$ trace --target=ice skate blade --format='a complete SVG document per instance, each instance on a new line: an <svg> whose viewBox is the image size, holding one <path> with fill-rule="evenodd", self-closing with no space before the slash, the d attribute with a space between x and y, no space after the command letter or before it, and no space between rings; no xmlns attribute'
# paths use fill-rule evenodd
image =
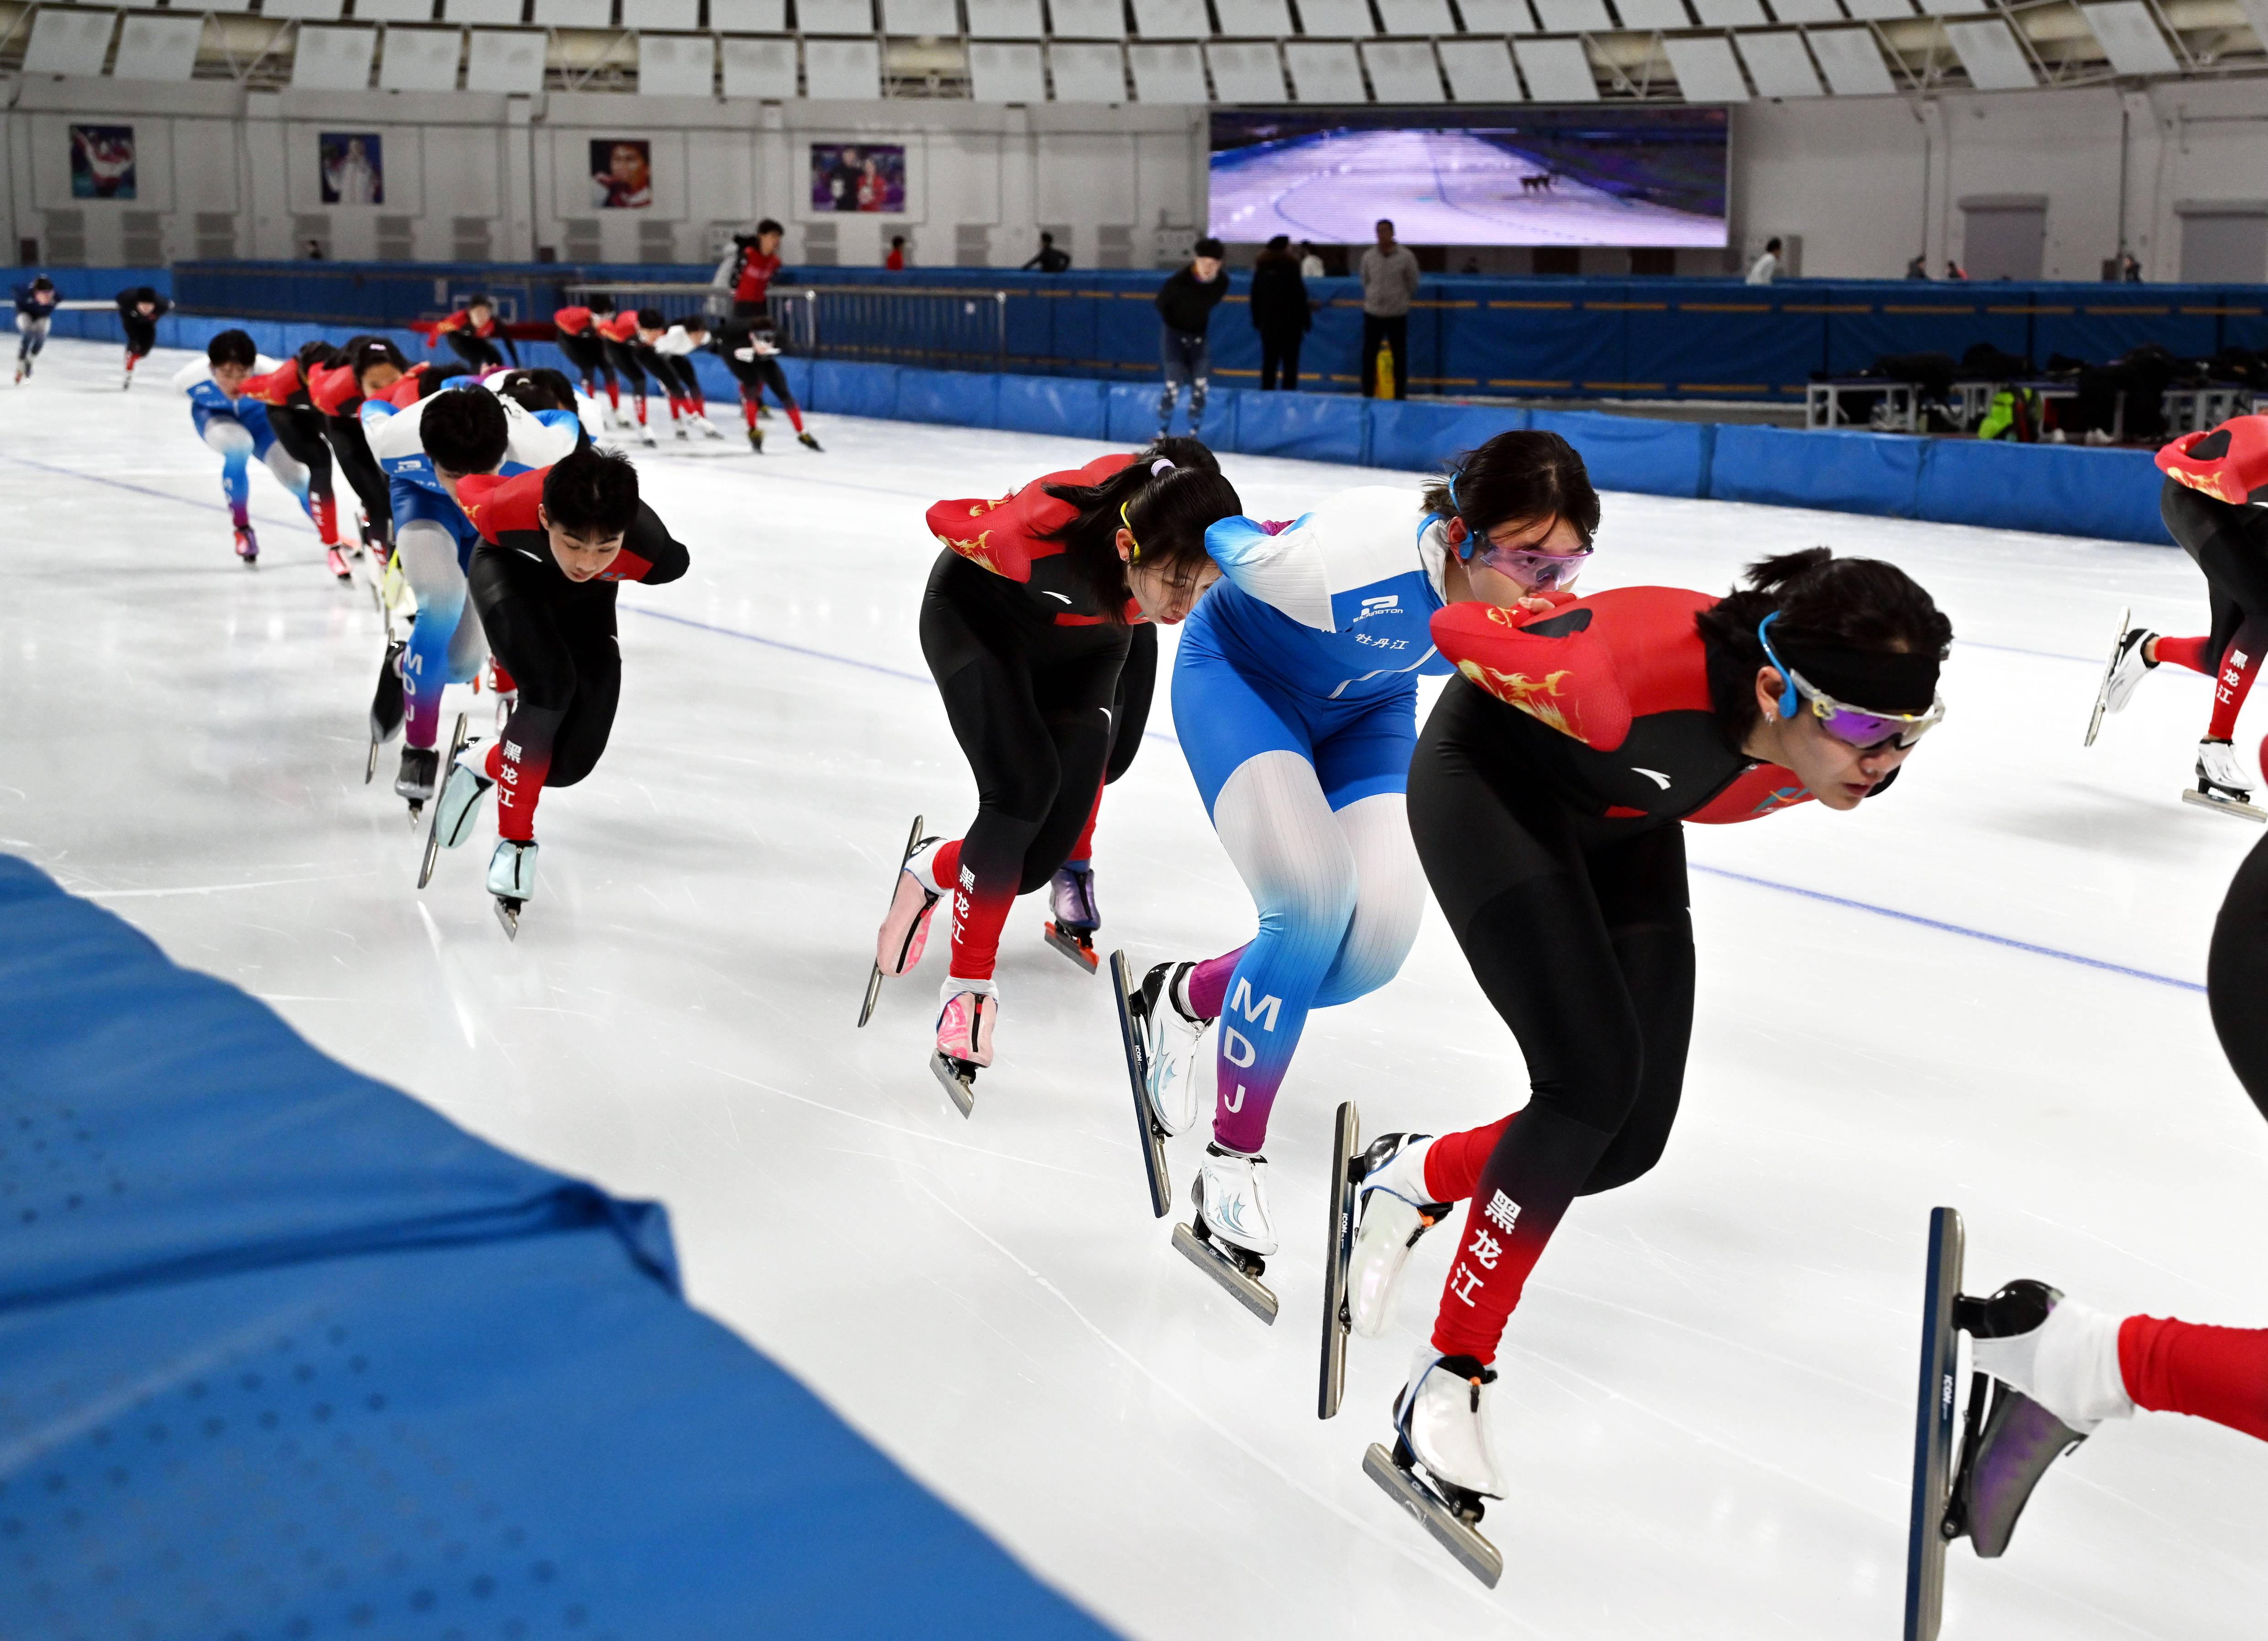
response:
<svg viewBox="0 0 2268 1641"><path fill-rule="evenodd" d="M879 961L873 965L857 1025L863 1028L871 1018L878 1000L884 972ZM905 861L910 860L920 846L923 835L924 817L917 814L909 831L898 870L902 874ZM897 876L895 873L892 878L892 897L894 902L897 885Z"/></svg>
<svg viewBox="0 0 2268 1641"><path fill-rule="evenodd" d="M420 891L427 886L433 873L441 845L440 826L442 806L435 801L417 883ZM468 720L467 714L460 712L456 719L448 751L438 765L444 774L454 768L456 759L468 740Z"/></svg>
<svg viewBox="0 0 2268 1641"><path fill-rule="evenodd" d="M1139 1038L1133 1018L1130 1000L1136 989L1126 953L1121 949L1111 953L1110 965L1123 1057L1127 1067L1153 1218L1166 1218L1171 1210L1172 1193L1164 1143L1166 1136L1149 1101L1146 1086L1146 1069Z"/></svg>
<svg viewBox="0 0 2268 1641"><path fill-rule="evenodd" d="M374 738L370 744L365 770L364 781L365 786L372 783L381 743Z"/></svg>
<svg viewBox="0 0 2268 1641"><path fill-rule="evenodd" d="M1328 1420L1336 1416L1343 1397L1346 1342L1352 1329L1347 1280L1356 1230L1358 1187L1353 1162L1361 1147L1359 1111L1353 1102L1341 1103L1336 1117L1330 1195L1329 1200L1321 1364L1319 1379L1318 1418Z"/></svg>
<svg viewBox="0 0 2268 1641"><path fill-rule="evenodd" d="M2183 790L2181 795L2183 802L2258 824L2268 823L2268 812L2247 801L2235 800L2203 792L2192 787Z"/></svg>
<svg viewBox="0 0 2268 1641"><path fill-rule="evenodd" d="M509 939L516 942L517 933L520 911L525 903L520 900L506 897L497 897L495 903L496 913Z"/></svg>
<svg viewBox="0 0 2268 1641"><path fill-rule="evenodd" d="M2106 713L2112 676L2126 633L2131 625L2131 607L2122 607L2113 640L2110 659L2100 684L2083 745L2090 748L2095 743Z"/></svg>
<svg viewBox="0 0 2268 1641"><path fill-rule="evenodd" d="M965 1120L972 1115L975 1100L973 1082L976 1068L949 1058L941 1053L933 1051L930 1062L932 1071Z"/></svg>
<svg viewBox="0 0 2268 1641"><path fill-rule="evenodd" d="M1368 1447L1362 1465L1366 1475L1414 1518L1455 1560L1486 1586L1495 1588L1502 1575L1501 1556L1493 1545L1473 1527L1459 1519L1432 1489L1411 1473L1397 1467L1387 1447L1374 1443Z"/></svg>
<svg viewBox="0 0 2268 1641"><path fill-rule="evenodd" d="M1277 1297L1208 1238L1201 1237L1187 1223L1175 1223L1173 1234L1173 1246L1222 1286L1265 1325L1273 1326L1279 1310Z"/></svg>
<svg viewBox="0 0 2268 1641"><path fill-rule="evenodd" d="M1080 966L1089 974L1096 973L1100 961L1091 941L1091 936L1083 931L1066 929L1051 920L1043 924L1043 938L1048 944Z"/></svg>

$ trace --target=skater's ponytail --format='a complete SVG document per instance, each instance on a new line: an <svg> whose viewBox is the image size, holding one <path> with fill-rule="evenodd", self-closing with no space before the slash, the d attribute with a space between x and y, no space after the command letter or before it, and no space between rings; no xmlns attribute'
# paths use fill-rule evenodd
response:
<svg viewBox="0 0 2268 1641"><path fill-rule="evenodd" d="M1924 589L1899 567L1879 559L1838 557L1824 546L1766 558L1748 567L1746 584L1695 617L1705 647L1712 706L1731 745L1742 745L1760 716L1755 684L1759 669L1772 665L1758 628L1771 617L1770 641L1782 661L1812 684L1851 706L1886 712L1924 713L1935 697L1939 669L1953 638L1951 624Z"/></svg>
<svg viewBox="0 0 2268 1641"><path fill-rule="evenodd" d="M1145 569L1159 568L1174 581L1197 575L1207 560L1204 532L1214 522L1242 513L1241 502L1207 448L1192 439L1160 440L1103 483L1092 485L1049 484L1046 493L1079 509L1075 517L1047 536L1062 542L1107 620L1122 625L1131 594L1128 563L1120 558L1116 538L1123 528L1136 542L1136 563Z"/></svg>

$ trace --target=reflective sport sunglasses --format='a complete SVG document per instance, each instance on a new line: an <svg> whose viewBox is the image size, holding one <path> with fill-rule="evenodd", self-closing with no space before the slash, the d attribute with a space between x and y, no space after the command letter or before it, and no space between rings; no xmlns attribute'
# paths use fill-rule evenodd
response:
<svg viewBox="0 0 2268 1641"><path fill-rule="evenodd" d="M1771 666L1781 673L1786 684L1778 705L1782 715L1793 719L1805 700L1829 735L1859 750L1874 750L1895 738L1903 748L1911 748L1927 730L1943 720L1946 709L1941 696L1935 696L1928 711L1918 714L1876 712L1848 706L1822 692L1787 665L1774 650L1766 631L1780 612L1776 612L1761 621L1756 632Z"/></svg>

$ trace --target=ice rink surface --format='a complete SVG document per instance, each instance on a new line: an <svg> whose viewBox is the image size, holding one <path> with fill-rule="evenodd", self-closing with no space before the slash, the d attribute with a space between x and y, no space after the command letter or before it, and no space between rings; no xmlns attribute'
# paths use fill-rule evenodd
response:
<svg viewBox="0 0 2268 1641"><path fill-rule="evenodd" d="M1267 1330L1174 1251L1147 1208L1107 989L1040 943L1041 901L1020 902L1004 946L999 1059L964 1121L924 1069L943 945L852 1029L877 921L910 816L957 830L974 798L914 639L931 499L1005 490L1096 453L1082 441L814 417L826 451L676 447L640 458L649 497L693 553L685 581L622 592L622 713L596 775L543 800L540 895L507 944L482 886L489 827L415 891L419 840L386 785L361 782L379 623L362 588L337 585L284 493L254 473L260 568L233 560L217 476L158 355L122 395L112 348L61 342L0 408L1 600L0 841L144 928L174 957L258 993L317 1045L519 1153L669 1206L694 1300L764 1349L1040 1571L1130 1636L1883 1638L1899 1624L1926 1214L1949 1202L1968 1216L1970 1290L2036 1275L2104 1309L2268 1324L2268 1132L2224 1066L2200 990L2213 911L2255 829L2176 802L2208 705L2205 680L2161 669L2089 752L2080 738L2118 607L2180 633L2205 623L2203 583L2177 551L1612 494L1589 587L1653 581L1719 589L1759 554L1824 542L1904 564L1953 617L1948 719L1879 802L1690 832L1701 997L1683 1116L1663 1164L1628 1189L1578 1202L1530 1286L1499 1359L1498 1442L1513 1494L1487 1514L1506 1576L1483 1591L1359 1472L1434 1304L1448 1238L1421 1246L1396 1334L1351 1345L1345 1410L1321 1424L1313 1407L1331 1111L1358 1099L1367 1133L1488 1120L1525 1098L1521 1060L1433 911L1402 977L1366 1001L1315 1016L1270 1133L1281 1321ZM2099 1433L2044 1482L2003 1562L1951 1556L1948 1641L2257 1637L2268 1599L2268 1451L2219 1426L2146 1414ZM1249 902L1210 832L1160 699L1140 759L1107 802L1096 859L1106 942L1156 957L1209 955L1249 936ZM1226 457L1249 511L1275 517L1379 472ZM1174 1142L1179 1191L1204 1144Z"/></svg>
<svg viewBox="0 0 2268 1641"><path fill-rule="evenodd" d="M1521 179L1550 174L1551 165L1457 130L1406 130L1322 132L1270 146L1265 152L1230 149L1212 155L1210 231L1233 241L1259 242L1278 234L1329 243L1366 244L1381 215L1391 215L1401 240L1410 244L1590 245L1721 247L1727 242L1725 220L1615 195L1559 174L1548 190L1526 191Z"/></svg>

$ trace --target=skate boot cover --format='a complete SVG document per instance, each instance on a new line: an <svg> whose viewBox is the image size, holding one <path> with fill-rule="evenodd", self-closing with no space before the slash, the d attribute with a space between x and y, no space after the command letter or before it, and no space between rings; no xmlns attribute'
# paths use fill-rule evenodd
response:
<svg viewBox="0 0 2268 1641"><path fill-rule="evenodd" d="M2117 1337L2121 1320L2067 1298L2049 1285L2026 1278L2005 1287L1986 1301L1962 1301L1957 1312L1958 1325L1972 1334L1972 1366L2037 1402L2079 1435L2090 1434L2108 1419L2132 1417L2135 1405L2127 1393L2118 1356Z"/></svg>
<svg viewBox="0 0 2268 1641"><path fill-rule="evenodd" d="M1100 928L1101 919L1094 894L1093 873L1087 867L1066 865L1057 869L1050 883L1050 909L1052 919L1059 928L1091 935Z"/></svg>
<svg viewBox="0 0 2268 1641"><path fill-rule="evenodd" d="M255 562L258 557L258 545L255 533L248 524L236 527L234 534L234 551L248 565Z"/></svg>
<svg viewBox="0 0 2268 1641"><path fill-rule="evenodd" d="M532 840L525 842L499 839L488 869L486 883L490 892L497 898L523 902L532 898L538 861L538 845Z"/></svg>
<svg viewBox="0 0 2268 1641"><path fill-rule="evenodd" d="M2144 627L2131 627L2120 639L2105 684L2104 707L2106 714L2122 712L2130 702L2141 678L2158 663L2146 659L2146 647L2158 634Z"/></svg>
<svg viewBox="0 0 2268 1641"><path fill-rule="evenodd" d="M936 1053L942 1058L980 1068L992 1065L994 1028L998 1002L992 980L948 979L942 988L943 1004L937 1029Z"/></svg>
<svg viewBox="0 0 2268 1641"><path fill-rule="evenodd" d="M932 868L941 843L934 839L924 841L902 869L893 900L878 933L875 963L886 976L902 976L916 967L924 953L931 920L943 891L934 880Z"/></svg>
<svg viewBox="0 0 2268 1641"><path fill-rule="evenodd" d="M798 433L798 441L805 447L815 452L820 452L822 448L814 434L807 431Z"/></svg>
<svg viewBox="0 0 2268 1641"><path fill-rule="evenodd" d="M327 561L330 569L336 578L342 581L352 580L352 572L344 553L339 546L334 545L327 548Z"/></svg>
<svg viewBox="0 0 2268 1641"><path fill-rule="evenodd" d="M496 784L483 769L488 750L479 740L469 741L452 765L440 795L438 816L438 836L443 847L455 848L471 834L482 799Z"/></svg>
<svg viewBox="0 0 2268 1641"><path fill-rule="evenodd" d="M1429 1342L1419 1349L1413 1359L1409 1380L1395 1401L1395 1426L1411 1454L1437 1482L1486 1497L1504 1497L1506 1492L1495 1462L1489 1393L1498 1375L1471 1356L1443 1357Z"/></svg>
<svg viewBox="0 0 2268 1641"><path fill-rule="evenodd" d="M2196 764L2196 776L2199 792L2242 802L2249 802L2253 787L2236 761L2230 742L2209 738L2199 742Z"/></svg>
<svg viewBox="0 0 2268 1641"><path fill-rule="evenodd" d="M1216 1142L1208 1143L1206 1159L1198 1174L1195 1190L1197 1209L1207 1231L1217 1239L1259 1257L1272 1255L1278 1249L1268 1209L1264 1155L1248 1155L1228 1149Z"/></svg>
<svg viewBox="0 0 2268 1641"><path fill-rule="evenodd" d="M763 447L763 432L760 427L751 426L747 428L747 436L753 453L761 454Z"/></svg>
<svg viewBox="0 0 2268 1641"><path fill-rule="evenodd" d="M1185 1013L1180 1001L1195 965L1183 962L1158 965L1148 973L1135 1001L1143 1048L1145 1088L1155 1119L1169 1136L1184 1132L1195 1123L1198 1106L1200 1049L1212 1024Z"/></svg>
<svg viewBox="0 0 2268 1641"><path fill-rule="evenodd" d="M1449 1205L1430 1201L1425 1184L1425 1161L1432 1136L1395 1134L1381 1136L1364 1155L1365 1172L1359 1191L1360 1217L1349 1262L1347 1300L1353 1332L1366 1338L1382 1338L1393 1322L1401 1278L1415 1243L1448 1211Z"/></svg>
<svg viewBox="0 0 2268 1641"><path fill-rule="evenodd" d="M404 746L394 787L397 795L410 802L422 804L433 797L437 782L440 753L437 748L419 748Z"/></svg>

